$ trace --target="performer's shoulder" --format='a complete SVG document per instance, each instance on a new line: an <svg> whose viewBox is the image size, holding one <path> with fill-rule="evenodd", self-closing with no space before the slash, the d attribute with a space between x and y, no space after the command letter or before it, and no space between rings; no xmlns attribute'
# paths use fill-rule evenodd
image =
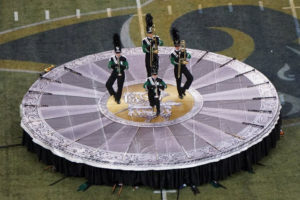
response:
<svg viewBox="0 0 300 200"><path fill-rule="evenodd" d="M128 58L124 55L120 56L125 59L126 61L127 59Z"/></svg>
<svg viewBox="0 0 300 200"><path fill-rule="evenodd" d="M109 56L109 61L113 61L114 57L114 56L113 54L110 58Z"/></svg>
<svg viewBox="0 0 300 200"><path fill-rule="evenodd" d="M164 82L162 78L158 77L157 80L159 82Z"/></svg>

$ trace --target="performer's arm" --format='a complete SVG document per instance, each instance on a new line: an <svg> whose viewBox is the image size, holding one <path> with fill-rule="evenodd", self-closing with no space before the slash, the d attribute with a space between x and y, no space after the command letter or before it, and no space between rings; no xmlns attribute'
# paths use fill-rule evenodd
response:
<svg viewBox="0 0 300 200"><path fill-rule="evenodd" d="M144 53L149 53L149 51L147 49L148 45L147 47L147 43L146 45L144 41L142 43L142 48Z"/></svg>
<svg viewBox="0 0 300 200"><path fill-rule="evenodd" d="M129 67L126 57L122 56L122 61L120 61L120 65L122 66L122 69L129 69Z"/></svg>
<svg viewBox="0 0 300 200"><path fill-rule="evenodd" d="M109 70L110 69L114 69L115 64L110 58L108 65Z"/></svg>
<svg viewBox="0 0 300 200"><path fill-rule="evenodd" d="M191 55L188 51L186 57L188 59L192 58L191 57Z"/></svg>
<svg viewBox="0 0 300 200"><path fill-rule="evenodd" d="M167 85L166 84L162 79L161 84L161 88L163 91L166 87L167 89Z"/></svg>
<svg viewBox="0 0 300 200"><path fill-rule="evenodd" d="M175 58L176 57L171 54L170 60L173 65L177 65L179 63L177 62L176 62Z"/></svg>
<svg viewBox="0 0 300 200"><path fill-rule="evenodd" d="M148 89L148 87L147 87L149 83L149 81L148 80L144 83L143 88Z"/></svg>
<svg viewBox="0 0 300 200"><path fill-rule="evenodd" d="M125 67L125 69L129 69L129 66L127 61L126 59L123 63L123 64Z"/></svg>
<svg viewBox="0 0 300 200"><path fill-rule="evenodd" d="M162 42L164 41L159 38L159 46L163 46L164 43Z"/></svg>
<svg viewBox="0 0 300 200"><path fill-rule="evenodd" d="M186 60L183 61L183 63L184 65L188 64L191 57L191 54L186 51Z"/></svg>

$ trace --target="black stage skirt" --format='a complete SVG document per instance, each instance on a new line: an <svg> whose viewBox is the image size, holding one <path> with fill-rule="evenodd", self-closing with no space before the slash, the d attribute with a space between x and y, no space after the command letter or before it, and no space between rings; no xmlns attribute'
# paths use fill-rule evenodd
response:
<svg viewBox="0 0 300 200"><path fill-rule="evenodd" d="M190 168L155 171L154 170L146 171L128 171L99 168L80 163L75 163L54 154L50 151L33 142L31 137L24 130L23 137L23 145L27 146L28 150L37 154L39 160L48 165L53 165L57 171L62 173L66 176L81 177L85 177L90 184L101 185L112 185L118 183L122 183L125 185L135 186L140 185L148 186L154 188L162 188L166 189L177 188L183 184L192 185L199 185L207 183L213 180L218 181L224 179L234 173L243 170L252 171L252 165L257 163L258 161L269 153L270 149L275 147L280 137L281 123L281 117L277 124L270 134L260 142L246 150L238 154L222 160L215 162Z"/></svg>

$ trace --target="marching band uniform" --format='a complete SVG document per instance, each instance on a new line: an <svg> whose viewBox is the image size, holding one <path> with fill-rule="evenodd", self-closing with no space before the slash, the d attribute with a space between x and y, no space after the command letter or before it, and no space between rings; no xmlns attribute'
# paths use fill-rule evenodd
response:
<svg viewBox="0 0 300 200"><path fill-rule="evenodd" d="M193 76L192 75L189 71L186 66L187 63L188 65L188 61L191 57L191 54L186 51L186 49L181 49L180 46L180 39L178 34L178 30L176 28L172 28L171 32L172 36L174 42L175 50L171 53L170 58L171 63L174 65L174 73L176 81L178 94L180 99L183 99L183 96L185 96L185 92L191 85L193 80ZM185 86L181 87L182 74L184 74L187 80L184 85ZM183 60L185 56L186 60ZM180 68L179 66L180 63ZM179 72L177 71L180 70Z"/></svg>
<svg viewBox="0 0 300 200"><path fill-rule="evenodd" d="M156 66L158 67L159 57L158 54L158 49L156 49L156 46L162 46L163 44L163 42L158 35L153 35L154 28L151 14L148 13L146 16L147 33L147 37L144 38L142 42L142 47L143 51L146 55L145 56L145 64L147 72L147 77L150 77L151 75L151 67ZM151 60L151 54L153 55L152 59L152 63ZM158 68L156 69L158 72Z"/></svg>
<svg viewBox="0 0 300 200"><path fill-rule="evenodd" d="M148 90L148 97L150 104L150 105L153 109L155 105L156 107L156 115L157 117L160 113L160 98L161 90L163 90L168 87L167 86L165 82L160 78L157 77L157 72L154 68L151 76L147 78L146 82L144 84L144 88Z"/></svg>
<svg viewBox="0 0 300 200"><path fill-rule="evenodd" d="M129 68L127 60L125 56L121 55L121 45L120 38L118 34L114 34L113 39L115 54L114 56L111 56L110 60L109 58L108 68L113 70L109 78L106 83L106 87L108 91L111 96L113 95L115 99L116 103L120 104L123 86L125 79L125 75L124 70ZM113 87L113 83L117 80L117 92L114 91Z"/></svg>

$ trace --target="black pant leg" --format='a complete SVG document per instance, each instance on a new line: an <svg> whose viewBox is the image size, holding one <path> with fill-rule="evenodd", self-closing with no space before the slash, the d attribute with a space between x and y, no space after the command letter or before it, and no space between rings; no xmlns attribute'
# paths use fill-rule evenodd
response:
<svg viewBox="0 0 300 200"><path fill-rule="evenodd" d="M155 69L158 73L159 67L159 55L157 54L153 54L153 66L155 66Z"/></svg>
<svg viewBox="0 0 300 200"><path fill-rule="evenodd" d="M191 85L193 81L193 77L189 70L188 70L186 66L185 65L182 69L182 72L185 76L187 80L183 87L184 90L189 89L189 88Z"/></svg>
<svg viewBox="0 0 300 200"><path fill-rule="evenodd" d="M159 98L155 98L155 102L156 108L158 113L160 113L160 102Z"/></svg>
<svg viewBox="0 0 300 200"><path fill-rule="evenodd" d="M181 84L182 75L180 72L180 76L178 79L178 66L175 66L174 70L174 74L176 81L177 88L178 94L179 95L181 96L182 95L182 91Z"/></svg>
<svg viewBox="0 0 300 200"><path fill-rule="evenodd" d="M125 78L125 74L126 73L122 72L122 76L118 76L117 79L117 85L118 87L116 97L117 100L120 100L121 98L123 87L124 82Z"/></svg>
<svg viewBox="0 0 300 200"><path fill-rule="evenodd" d="M150 54L148 53L146 53L145 58L145 64L147 73L147 77L150 77L151 75L151 71L150 58Z"/></svg>
<svg viewBox="0 0 300 200"><path fill-rule="evenodd" d="M116 94L112 86L113 86L114 83L117 78L117 74L113 71L110 76L106 83L106 87L110 95L116 95Z"/></svg>
<svg viewBox="0 0 300 200"><path fill-rule="evenodd" d="M148 92L148 98L150 106L153 107L155 105L154 96L151 92Z"/></svg>

